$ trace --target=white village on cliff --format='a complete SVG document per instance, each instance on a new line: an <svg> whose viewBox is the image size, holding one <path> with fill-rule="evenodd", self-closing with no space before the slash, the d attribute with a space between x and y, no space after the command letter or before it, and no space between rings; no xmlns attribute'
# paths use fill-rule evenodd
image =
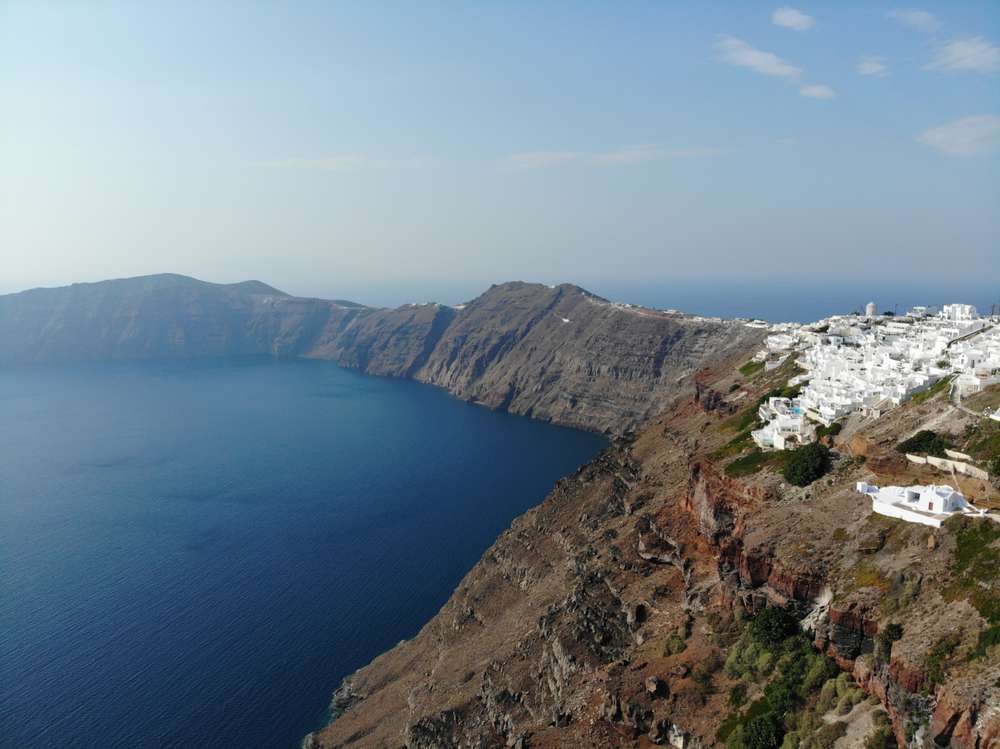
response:
<svg viewBox="0 0 1000 749"><path fill-rule="evenodd" d="M763 450L787 450L818 440L817 427L828 430L851 413L875 419L930 388L946 388L955 405L962 409L961 399L1000 381L1000 315L980 316L976 308L968 304L945 304L938 312L926 307L913 307L905 315L879 314L874 303L867 304L864 314L836 315L809 324L787 323L767 325L755 320L746 324L772 331L753 361L769 370L779 367L791 356L802 372L788 380L788 386L799 388L796 397L770 397L760 405L758 415L764 426L752 432L753 441ZM871 498L873 512L938 528L951 514L984 515L949 485L875 486L860 482L856 490ZM929 464L941 470L987 480L989 474L967 455L949 450L946 458L908 454L907 459L916 464ZM1000 408L984 416L1000 421Z"/></svg>

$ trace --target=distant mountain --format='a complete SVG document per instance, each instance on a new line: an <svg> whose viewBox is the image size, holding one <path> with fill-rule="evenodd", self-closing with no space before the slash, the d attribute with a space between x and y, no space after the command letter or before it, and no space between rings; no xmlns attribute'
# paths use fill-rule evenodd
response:
<svg viewBox="0 0 1000 749"><path fill-rule="evenodd" d="M352 302L294 297L258 281L216 285L180 275L164 274L0 295L0 365L77 361L217 357L258 354L323 358L373 374L411 378L444 387L460 398L558 423L600 430L621 431L632 427L657 411L676 395L678 382L715 359L747 345L761 334L737 323L712 321L611 303L568 283L556 287L518 282L495 285L473 301L458 308L435 304L407 305L394 309L372 308Z"/></svg>

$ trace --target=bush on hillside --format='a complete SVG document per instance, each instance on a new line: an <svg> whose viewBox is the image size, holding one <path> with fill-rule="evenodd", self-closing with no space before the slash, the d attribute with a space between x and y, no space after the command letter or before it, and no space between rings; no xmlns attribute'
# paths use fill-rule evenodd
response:
<svg viewBox="0 0 1000 749"><path fill-rule="evenodd" d="M744 729L743 742L747 749L777 749L781 744L784 733L779 716L773 712L769 712L748 722Z"/></svg>
<svg viewBox="0 0 1000 749"><path fill-rule="evenodd" d="M783 472L784 478L790 483L796 486L806 486L822 476L829 470L830 464L829 448L819 443L812 443L792 451L788 455Z"/></svg>
<svg viewBox="0 0 1000 749"><path fill-rule="evenodd" d="M760 612L750 623L750 633L754 640L769 648L773 648L798 632L798 624L795 618L783 608L775 607L769 607Z"/></svg>
<svg viewBox="0 0 1000 749"><path fill-rule="evenodd" d="M944 457L946 448L951 446L949 441L943 436L932 430L921 430L908 439L897 444L896 450L902 453L923 453L938 457Z"/></svg>
<svg viewBox="0 0 1000 749"><path fill-rule="evenodd" d="M903 631L900 624L894 622L887 625L878 635L876 639L876 655L882 660L888 662L891 656L892 644L901 639Z"/></svg>
<svg viewBox="0 0 1000 749"><path fill-rule="evenodd" d="M817 437L821 438L825 436L836 436L842 431L843 425L841 422L835 422L828 427L821 425L816 428Z"/></svg>

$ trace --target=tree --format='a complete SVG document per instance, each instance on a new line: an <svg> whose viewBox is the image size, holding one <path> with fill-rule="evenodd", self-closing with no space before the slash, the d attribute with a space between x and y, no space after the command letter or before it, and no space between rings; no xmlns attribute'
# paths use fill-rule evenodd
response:
<svg viewBox="0 0 1000 749"><path fill-rule="evenodd" d="M744 731L744 743L747 749L775 749L781 745L784 733L780 718L773 712L769 712L761 716L754 718L746 724Z"/></svg>
<svg viewBox="0 0 1000 749"><path fill-rule="evenodd" d="M753 620L750 625L751 636L761 644L771 649L779 645L786 639L799 631L798 624L795 618L783 608L777 607L768 607L759 613Z"/></svg>
<svg viewBox="0 0 1000 749"><path fill-rule="evenodd" d="M812 443L790 452L783 471L784 478L790 483L797 486L805 486L811 483L826 473L830 465L829 448L819 443Z"/></svg>

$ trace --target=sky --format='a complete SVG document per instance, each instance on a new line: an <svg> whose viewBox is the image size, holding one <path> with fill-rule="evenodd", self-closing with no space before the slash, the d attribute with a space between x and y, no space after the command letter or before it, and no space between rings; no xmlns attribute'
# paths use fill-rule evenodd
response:
<svg viewBox="0 0 1000 749"><path fill-rule="evenodd" d="M221 283L257 278L293 293L389 304L431 298L457 302L495 282L518 279L620 289L676 286L886 283L1000 286L1000 3L953 1L912 6L878 2L528 2L56 2L0 0L0 292L160 272L178 272Z"/></svg>

